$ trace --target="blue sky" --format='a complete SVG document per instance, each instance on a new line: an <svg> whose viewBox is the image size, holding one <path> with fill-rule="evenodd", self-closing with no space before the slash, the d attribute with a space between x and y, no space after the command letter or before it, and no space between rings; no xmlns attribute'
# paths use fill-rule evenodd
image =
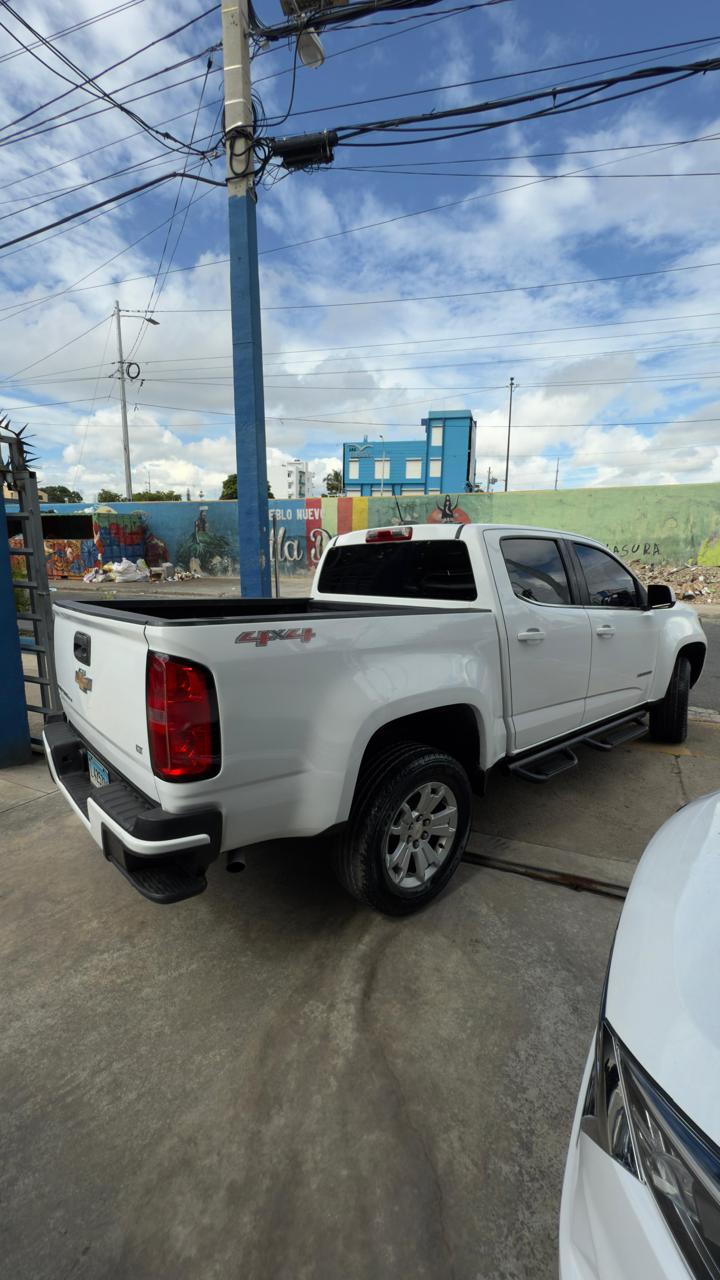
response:
<svg viewBox="0 0 720 1280"><path fill-rule="evenodd" d="M382 432L386 439L413 438L427 409L471 407L478 421L478 474L503 477L508 378L516 378L511 489L552 485L559 456L561 486L663 483L720 479L720 267L695 267L720 261L720 72L612 104L429 146L337 149L335 164L314 173L292 174L261 188L258 200L268 442L271 458L305 457L319 480L339 459L342 439ZM140 196L111 212L1 251L3 409L34 432L44 480L77 486L89 501L101 486L121 486L120 422L111 311L116 296L127 310L153 309L157 328L124 318L125 349L140 369L129 395L134 482L216 495L233 459L225 193L186 179ZM291 107L292 53L286 44L257 51L253 81L268 120L290 114L273 132L294 133L483 100L625 68L718 55L718 8L710 3L579 6L562 0L510 2L461 14L422 9L400 25L365 24L323 35L327 61L318 71L299 68ZM2 242L179 164L116 108L72 122L97 107L79 90L30 117L39 131L16 141L13 121L67 89L50 54L45 67L2 32L0 106L4 183L0 211ZM204 82L206 50L221 40L219 11L101 79L120 101L153 91L132 107L184 139L216 136L221 85L221 50ZM57 46L92 74L202 11L206 4L142 0L57 42ZM23 4L22 15L46 35L99 13L96 3ZM635 50L716 36L717 42L686 51L642 55ZM173 270L152 291L168 230ZM263 0L258 9L265 23L280 21L280 5ZM69 107L61 127L39 133L43 120ZM613 54L624 56L564 70L545 68ZM683 270L611 281L596 278L669 269ZM204 55L159 77L156 72L193 55ZM221 155L203 172L223 177ZM142 161L141 170L100 180ZM588 282L539 290L529 285Z"/></svg>

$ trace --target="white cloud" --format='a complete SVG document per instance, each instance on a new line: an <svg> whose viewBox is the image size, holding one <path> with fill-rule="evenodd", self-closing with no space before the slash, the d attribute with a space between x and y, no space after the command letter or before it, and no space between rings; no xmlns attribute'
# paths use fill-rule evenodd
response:
<svg viewBox="0 0 720 1280"><path fill-rule="evenodd" d="M719 132L717 115L703 88L696 110L669 116L654 98L567 119L562 156L485 166L518 177L413 183L362 176L352 185L331 172L295 175L259 195L259 218L266 248L326 235L367 222L398 221L290 251L265 254L261 260L268 444L273 457L307 457L318 486L339 460L342 439L382 431L387 438L413 438L427 407L470 407L478 418L478 472L504 473L508 378L516 377L511 483L552 484L559 455L561 483L601 485L715 478L720 472L715 424L684 424L689 417L719 418L716 345L656 353L642 348L720 341L720 321L701 313L716 311L716 269L543 290L528 285L720 260L717 217L720 178L577 178L537 182L552 164L561 173L622 154L576 156L576 150ZM213 493L235 465L228 277L226 255L224 197L211 191L189 214L181 264L212 264L166 278L157 328L146 329L138 354L142 375L129 390L133 462L138 480ZM151 279L68 294L16 315L0 311L6 381L2 403L16 422L32 422L45 480L68 481L88 495L122 480L114 337L109 318L115 295L128 310L146 307ZM6 302L21 302L70 287L116 253L122 255L85 283L153 275L166 230L125 248L171 213L174 187L166 192L0 259ZM64 213L77 199L92 203L133 178L102 185L102 174L162 150L144 135L115 143L135 126L112 110L87 122L4 150L4 199L40 189L36 176L49 159L94 152L42 180L59 187L89 181L87 190L20 214L16 204L0 207L13 234ZM101 66L110 40L116 58L193 14L190 5L157 2L72 37L72 51L82 66ZM482 33L499 71L593 53L593 38L569 52L564 32L533 49L530 25L510 5L487 11ZM62 85L24 56L5 63L0 106L8 120L62 90ZM621 159L596 174L718 170L720 141ZM443 83L485 74L481 47L464 44L449 26L433 36L434 78ZM540 126L499 132L475 149L485 155L548 150ZM197 106L198 82L143 104L153 120ZM311 304L433 294L457 295L407 304L314 308ZM45 31L67 25L66 5L55 0L27 11ZM283 112L290 83L283 76L262 86L267 112ZM159 66L156 51L112 74L114 87ZM97 330L9 382L16 373L97 322ZM408 219L403 213L467 196L470 203ZM195 35L162 53L168 62L202 46ZM131 351L138 321L123 319L127 351ZM91 0L82 0L72 19L93 14ZM338 163L355 163L362 153L338 151ZM606 321L633 322L604 330L585 326ZM658 315L699 317L665 323ZM301 76L299 89L321 82ZM669 377L690 370L684 384ZM262 66L280 67L275 53Z"/></svg>

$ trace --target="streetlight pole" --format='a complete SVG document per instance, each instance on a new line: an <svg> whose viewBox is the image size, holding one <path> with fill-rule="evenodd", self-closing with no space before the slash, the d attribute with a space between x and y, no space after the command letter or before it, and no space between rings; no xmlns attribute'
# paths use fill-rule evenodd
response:
<svg viewBox="0 0 720 1280"><path fill-rule="evenodd" d="M513 393L514 385L514 379L511 375L509 383L509 399L508 422L507 440L506 463L506 467L504 485L504 491L507 492L508 488L508 480L510 452L512 414Z"/></svg>
<svg viewBox="0 0 720 1280"><path fill-rule="evenodd" d="M114 312L116 323L118 366L120 385L120 395L123 457L126 499L132 502L132 486L126 392L125 379L125 369L122 340L121 318L119 301L115 300Z"/></svg>
<svg viewBox="0 0 720 1280"><path fill-rule="evenodd" d="M231 307L240 575L242 595L271 596L264 395L255 190L252 139L254 125L250 72L250 24L248 0L222 0L222 21L230 266L230 301Z"/></svg>

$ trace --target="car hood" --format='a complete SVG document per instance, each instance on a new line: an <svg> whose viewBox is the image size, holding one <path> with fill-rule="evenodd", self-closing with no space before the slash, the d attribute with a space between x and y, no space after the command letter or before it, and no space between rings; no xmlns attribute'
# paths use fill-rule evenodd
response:
<svg viewBox="0 0 720 1280"><path fill-rule="evenodd" d="M619 924L609 974L606 1007L607 1021L644 1068L701 1130L720 1146L720 791L686 805L658 831L646 849L634 877Z"/></svg>

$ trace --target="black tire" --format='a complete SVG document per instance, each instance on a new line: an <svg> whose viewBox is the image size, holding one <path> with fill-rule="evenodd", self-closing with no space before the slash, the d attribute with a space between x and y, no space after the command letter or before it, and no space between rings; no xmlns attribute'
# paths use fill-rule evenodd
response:
<svg viewBox="0 0 720 1280"><path fill-rule="evenodd" d="M664 698L650 708L649 719L650 734L653 739L668 743L682 743L687 738L689 697L691 674L691 666L688 658L680 655L677 660Z"/></svg>
<svg viewBox="0 0 720 1280"><path fill-rule="evenodd" d="M461 860L470 830L472 796L467 771L451 755L419 743L396 744L373 758L364 769L359 782L348 825L335 850L334 864L337 877L351 895L382 913L397 916L417 911L437 896L447 884ZM412 850L413 841L390 832L401 810L418 826L431 825L434 818L439 829L456 823L449 835L420 832ZM418 805L429 804L427 820L406 802L417 794ZM401 855L394 872L388 863L404 851L410 859L405 874ZM438 864L427 860L424 851L430 849ZM443 814L451 815L443 825ZM404 884L393 877L404 876Z"/></svg>

